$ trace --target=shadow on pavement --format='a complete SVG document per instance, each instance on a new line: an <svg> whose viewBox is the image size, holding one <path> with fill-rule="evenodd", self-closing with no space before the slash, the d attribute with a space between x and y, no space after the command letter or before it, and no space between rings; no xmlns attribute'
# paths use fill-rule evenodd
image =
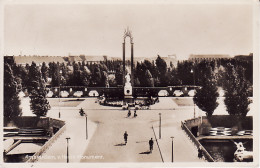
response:
<svg viewBox="0 0 260 168"><path fill-rule="evenodd" d="M138 153L141 154L150 154L152 152L149 151L144 152Z"/></svg>
<svg viewBox="0 0 260 168"><path fill-rule="evenodd" d="M130 117L132 116L127 117L127 116L124 118L133 119L137 117Z"/></svg>
<svg viewBox="0 0 260 168"><path fill-rule="evenodd" d="M136 141L136 143L146 143L148 141Z"/></svg>
<svg viewBox="0 0 260 168"><path fill-rule="evenodd" d="M115 146L125 146L127 144L123 143L118 144L114 145Z"/></svg>

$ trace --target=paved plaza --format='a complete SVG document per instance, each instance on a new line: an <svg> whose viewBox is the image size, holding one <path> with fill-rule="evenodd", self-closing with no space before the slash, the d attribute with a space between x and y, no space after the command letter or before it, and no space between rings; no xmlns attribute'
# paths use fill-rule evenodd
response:
<svg viewBox="0 0 260 168"><path fill-rule="evenodd" d="M174 162L195 162L204 161L197 158L197 150L192 143L181 129L180 122L193 116L192 110L193 106L180 107L174 102L172 98L160 98L160 102L152 106L151 110L137 110L137 118L127 117L127 111L123 110L119 107L114 107L102 106L95 102L97 98L87 98L75 107L60 107L54 106L48 113L48 117L58 118L58 112L61 111L61 119L66 121L66 130L50 148L43 155L39 162L66 162L66 137L70 137L69 144L69 148L70 162L155 162L171 162L171 136L174 136ZM84 109L88 116L88 140L86 140L86 121L85 117L79 115L79 111L80 107ZM154 138L154 150L150 155L148 142L150 138ZM159 139L159 113L162 113L162 118L161 139ZM127 146L124 143L123 134L126 130L129 133ZM155 140L157 137L158 145ZM161 153L160 155L159 149L160 147ZM154 127L154 133L152 128L152 127Z"/></svg>
<svg viewBox="0 0 260 168"><path fill-rule="evenodd" d="M171 137L174 136L174 162L205 162L205 160L198 159L196 148L185 133L181 128L181 121L189 119L193 117L193 107L190 102L193 98L178 98L160 97L159 102L151 106L151 110L138 110L136 119L133 116L133 109L131 117L127 117L127 111L123 110L119 107L102 106L96 103L97 98L86 98L75 106L67 107L66 106L58 107L58 99L51 99L56 101L57 106L53 106L48 113L48 117L58 118L59 110L61 113L61 119L66 121L66 130L58 139L43 155L39 162L55 162L66 163L66 137L70 137L69 144L69 161L72 162L153 162L171 162ZM88 140L86 140L86 118L79 115L79 108L83 108L88 117ZM154 149L152 153L149 153L149 146L148 142L152 137L154 140ZM222 102L216 110L216 113L219 113L225 109ZM159 113L161 113L161 139L159 139ZM128 133L128 142L125 146L123 136L126 130ZM186 100L182 102L187 102L187 106L179 105L174 102L181 102L181 99ZM196 106L196 116L203 114ZM26 104L27 99L22 102ZM157 139L158 145L154 139ZM62 101L67 100L62 98ZM178 101L173 100L178 99ZM26 115L31 115L27 113Z"/></svg>

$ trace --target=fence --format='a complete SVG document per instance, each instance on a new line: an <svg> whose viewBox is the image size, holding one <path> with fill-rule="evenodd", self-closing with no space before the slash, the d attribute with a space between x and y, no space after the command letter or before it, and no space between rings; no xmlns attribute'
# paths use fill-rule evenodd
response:
<svg viewBox="0 0 260 168"><path fill-rule="evenodd" d="M27 160L27 163L32 163L38 160L39 156L40 156L55 142L58 138L66 129L66 125L65 125L61 128L60 129L60 130L45 143L39 151L35 153L32 157L29 157L31 158Z"/></svg>
<svg viewBox="0 0 260 168"><path fill-rule="evenodd" d="M207 161L211 162L215 162L211 155L207 152L207 151L196 138L187 127L183 122L181 122L181 126L184 131L185 131L192 141L196 146L197 148L201 147L201 149L203 153L203 154Z"/></svg>

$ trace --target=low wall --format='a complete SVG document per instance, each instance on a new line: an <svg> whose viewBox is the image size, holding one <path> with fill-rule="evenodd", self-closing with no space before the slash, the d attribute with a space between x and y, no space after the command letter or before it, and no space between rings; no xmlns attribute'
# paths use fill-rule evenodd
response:
<svg viewBox="0 0 260 168"><path fill-rule="evenodd" d="M236 116L224 115L212 115L214 116L207 117L205 116L193 119L187 120L185 120L185 124L190 131L192 128L193 127L198 127L199 136L200 135L208 135L210 131L211 128L218 127L222 127L231 128L232 130L232 135L237 133L238 131L245 130L253 130L253 118L252 116L248 116L243 118L240 118Z"/></svg>
<svg viewBox="0 0 260 168"><path fill-rule="evenodd" d="M194 119L186 120L185 122L186 126L190 131L191 129L191 128L196 126L200 126L201 122L201 118L195 118Z"/></svg>
<svg viewBox="0 0 260 168"><path fill-rule="evenodd" d="M187 127L185 123L181 122L181 127L187 134L191 140L196 146L197 148L201 147L201 149L206 160L210 162L215 162L211 155L207 152L207 151L196 138L191 132L188 127Z"/></svg>
<svg viewBox="0 0 260 168"><path fill-rule="evenodd" d="M64 121L52 118L51 117L49 122L50 126L54 127L59 128L63 127L65 124L65 122Z"/></svg>
<svg viewBox="0 0 260 168"><path fill-rule="evenodd" d="M43 153L46 152L47 149L58 139L61 134L65 132L66 128L66 125L64 125L61 129L46 142L39 151L35 153L32 157L29 157L31 158L27 160L27 163L32 163L36 162Z"/></svg>
<svg viewBox="0 0 260 168"><path fill-rule="evenodd" d="M248 116L241 118L237 116L225 115L214 115L212 116L207 118L208 121L212 127L226 127L228 128L237 127L238 130L253 130L253 118L252 116Z"/></svg>
<svg viewBox="0 0 260 168"><path fill-rule="evenodd" d="M14 117L13 116L12 121L6 121L4 122L4 126L13 127L23 128L28 127L32 127L37 128L35 127L48 128L49 126L49 118L47 117L26 116L23 116L19 117Z"/></svg>
<svg viewBox="0 0 260 168"><path fill-rule="evenodd" d="M5 151L4 152L5 154L9 152L16 147L23 141L21 140L19 140L13 144Z"/></svg>
<svg viewBox="0 0 260 168"><path fill-rule="evenodd" d="M58 129L59 129L65 125L65 123L64 121L51 118L47 117L26 116L21 116L23 117L14 117L11 122L10 120L9 122L5 121L4 126L22 128L42 128L46 130L46 131L50 133L50 136L53 135L53 129L54 127Z"/></svg>

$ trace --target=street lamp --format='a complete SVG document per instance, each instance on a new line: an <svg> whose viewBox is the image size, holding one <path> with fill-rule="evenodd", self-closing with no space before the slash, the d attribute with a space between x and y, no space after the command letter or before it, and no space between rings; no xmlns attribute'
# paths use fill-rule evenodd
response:
<svg viewBox="0 0 260 168"><path fill-rule="evenodd" d="M59 119L61 117L60 110L60 104L61 90L61 78L62 70L60 70L59 73Z"/></svg>
<svg viewBox="0 0 260 168"><path fill-rule="evenodd" d="M67 163L69 163L69 141L70 137L65 138L67 139Z"/></svg>
<svg viewBox="0 0 260 168"><path fill-rule="evenodd" d="M86 139L88 139L88 134L87 121L87 114L85 112L86 122Z"/></svg>
<svg viewBox="0 0 260 168"><path fill-rule="evenodd" d="M192 75L193 73L193 80L194 92L193 99L194 113L194 120L195 118L195 104L194 100L195 92L195 70L194 72L192 68L191 71Z"/></svg>
<svg viewBox="0 0 260 168"><path fill-rule="evenodd" d="M159 113L159 139L161 139L161 113Z"/></svg>
<svg viewBox="0 0 260 168"><path fill-rule="evenodd" d="M169 137L172 138L172 163L173 161L173 138L175 137L171 136L173 137Z"/></svg>

